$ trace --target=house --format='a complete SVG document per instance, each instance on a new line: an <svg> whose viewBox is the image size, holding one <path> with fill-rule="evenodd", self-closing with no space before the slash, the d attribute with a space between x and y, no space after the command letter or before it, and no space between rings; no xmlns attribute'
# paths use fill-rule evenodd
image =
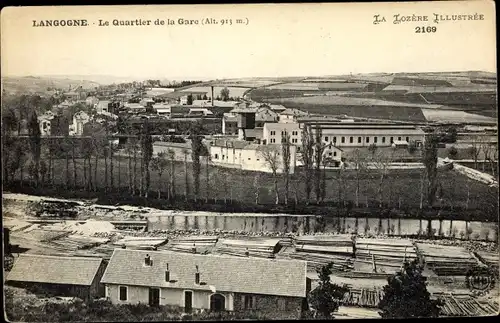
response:
<svg viewBox="0 0 500 323"><path fill-rule="evenodd" d="M40 128L41 136L47 136L51 135L51 121L54 119L55 115L52 111L48 111L42 115L38 117L38 120Z"/></svg>
<svg viewBox="0 0 500 323"><path fill-rule="evenodd" d="M252 143L242 140L236 140L214 139L210 144L209 149L212 163L217 166L239 169L243 170L256 171L270 173L273 171L271 164L275 165L276 169L276 173L284 173L284 166L282 152L283 148L281 144L269 144L265 145L257 143ZM296 147L290 144L290 158L289 173L293 175L296 165Z"/></svg>
<svg viewBox="0 0 500 323"><path fill-rule="evenodd" d="M304 307L309 284L306 275L306 262L297 260L282 260L182 253L163 251L149 251L122 249L115 249L101 281L105 286L106 296L113 304L147 304L151 306L166 305L182 307L186 313L203 310L241 312L249 311L258 312L282 319L298 319Z"/></svg>
<svg viewBox="0 0 500 323"><path fill-rule="evenodd" d="M99 102L99 98L98 100L97 97L93 96L90 96L85 99L85 103L90 106L93 107Z"/></svg>
<svg viewBox="0 0 500 323"><path fill-rule="evenodd" d="M78 297L87 301L104 296L104 286L99 283L104 272L105 266L103 259L95 257L66 257L30 254L20 254L6 278L6 282L11 285L27 288L35 288L50 292L59 296L67 296Z"/></svg>
<svg viewBox="0 0 500 323"><path fill-rule="evenodd" d="M308 113L297 109L287 109L280 112L279 117L279 122L282 123L292 123L297 122L297 118L304 117L309 115Z"/></svg>
<svg viewBox="0 0 500 323"><path fill-rule="evenodd" d="M299 146L302 144L301 140L300 125L297 123L265 123L263 129L263 134L262 138L266 143L271 144L281 143L283 135L289 135L290 137L289 139L291 144Z"/></svg>
<svg viewBox="0 0 500 323"><path fill-rule="evenodd" d="M86 113L83 111L78 111L73 117L73 122L69 127L69 135L83 136L83 129L84 125L90 121L90 116Z"/></svg>

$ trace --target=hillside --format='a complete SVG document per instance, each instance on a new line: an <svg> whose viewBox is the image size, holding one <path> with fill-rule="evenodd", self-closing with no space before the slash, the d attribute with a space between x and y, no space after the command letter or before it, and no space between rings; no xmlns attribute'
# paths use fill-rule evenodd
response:
<svg viewBox="0 0 500 323"><path fill-rule="evenodd" d="M58 78L36 77L28 76L26 77L2 77L2 90L4 90L8 93L22 93L26 94L31 93L46 93L48 88L56 88L66 90L81 85L83 89L93 89L101 84L86 80L69 79L65 78L57 79Z"/></svg>

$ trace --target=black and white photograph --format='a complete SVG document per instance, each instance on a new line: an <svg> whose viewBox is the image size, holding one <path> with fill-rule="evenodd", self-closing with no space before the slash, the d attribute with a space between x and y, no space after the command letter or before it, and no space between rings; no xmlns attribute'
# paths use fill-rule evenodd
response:
<svg viewBox="0 0 500 323"><path fill-rule="evenodd" d="M333 3L63 6L4 7L1 12L1 132L4 319L9 322L100 322L365 319L454 318L495 316L499 315L499 220L498 121L495 5L493 1L448 1Z"/></svg>

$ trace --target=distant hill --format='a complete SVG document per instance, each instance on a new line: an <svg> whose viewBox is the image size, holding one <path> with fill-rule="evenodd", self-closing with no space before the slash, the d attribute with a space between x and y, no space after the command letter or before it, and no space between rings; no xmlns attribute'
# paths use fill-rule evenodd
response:
<svg viewBox="0 0 500 323"><path fill-rule="evenodd" d="M62 78L56 79L58 78L34 77L28 76L26 77L2 77L2 90L4 90L8 93L46 93L48 88L56 88L68 90L77 86L82 86L83 89L93 89L101 84L86 80Z"/></svg>

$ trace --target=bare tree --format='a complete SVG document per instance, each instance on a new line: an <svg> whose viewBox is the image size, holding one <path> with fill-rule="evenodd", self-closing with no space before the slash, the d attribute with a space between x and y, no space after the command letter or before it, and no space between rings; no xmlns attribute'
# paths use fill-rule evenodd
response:
<svg viewBox="0 0 500 323"><path fill-rule="evenodd" d="M427 181L427 197L428 205L432 207L436 197L437 187L437 147L438 139L436 136L430 135L425 142L423 153L423 162L425 166Z"/></svg>
<svg viewBox="0 0 500 323"><path fill-rule="evenodd" d="M355 201L356 208L357 207L359 207L359 197L360 183L360 179L362 175L366 168L366 159L358 148L353 151L352 158L352 163L354 167L356 180ZM375 151L372 153L375 154Z"/></svg>
<svg viewBox="0 0 500 323"><path fill-rule="evenodd" d="M388 170L391 160L391 158L382 152L376 152L372 158L372 164L377 170L379 174L379 184L377 192L379 202L379 206L382 207L383 201L383 190L384 182L388 174Z"/></svg>
<svg viewBox="0 0 500 323"><path fill-rule="evenodd" d="M186 202L188 200L189 192L189 185L188 166L188 159L189 151L186 149L185 148L182 152L184 157L184 165L185 183L185 198Z"/></svg>
<svg viewBox="0 0 500 323"><path fill-rule="evenodd" d="M209 153L205 157L205 167L206 191L206 203L208 203L210 194L210 169L209 165L211 160L211 157Z"/></svg>
<svg viewBox="0 0 500 323"><path fill-rule="evenodd" d="M167 166L166 158L166 154L162 152L161 152L151 159L151 168L152 170L157 172L158 176L158 184L157 191L158 195L157 198L160 199L161 197L162 177L164 171Z"/></svg>
<svg viewBox="0 0 500 323"><path fill-rule="evenodd" d="M479 140L474 136L472 139L471 145L467 150L467 154L473 159L474 163L474 168L477 169L477 165L479 154L480 156L482 146L480 140Z"/></svg>
<svg viewBox="0 0 500 323"><path fill-rule="evenodd" d="M278 180L277 174L279 166L280 161L279 150L276 146L267 145L263 145L258 148L258 154L265 162L271 171L273 177L275 196L275 204L279 204Z"/></svg>
<svg viewBox="0 0 500 323"><path fill-rule="evenodd" d="M316 125L315 132L314 155L315 173L314 171L315 177L314 175L315 181L315 188L316 202L319 203L321 199L321 166L323 159L323 154L326 146L322 142L322 130L319 125Z"/></svg>
<svg viewBox="0 0 500 323"><path fill-rule="evenodd" d="M314 140L313 134L310 125L304 124L302 135L302 150L301 157L305 174L304 178L306 198L306 202L309 203L312 187L313 176Z"/></svg>
<svg viewBox="0 0 500 323"><path fill-rule="evenodd" d="M283 171L285 191L285 200L284 198L285 205L288 205L289 186L290 168L291 157L290 138L290 134L286 133L282 135L282 157Z"/></svg>
<svg viewBox="0 0 500 323"><path fill-rule="evenodd" d="M176 191L175 190L175 151L171 149L167 149L167 159L169 160L170 164L170 175L169 173L170 179L170 189L169 198L175 198Z"/></svg>
<svg viewBox="0 0 500 323"><path fill-rule="evenodd" d="M255 193L255 204L259 205L260 195L261 181L261 177L260 173L257 172L254 176L253 187L254 185Z"/></svg>

